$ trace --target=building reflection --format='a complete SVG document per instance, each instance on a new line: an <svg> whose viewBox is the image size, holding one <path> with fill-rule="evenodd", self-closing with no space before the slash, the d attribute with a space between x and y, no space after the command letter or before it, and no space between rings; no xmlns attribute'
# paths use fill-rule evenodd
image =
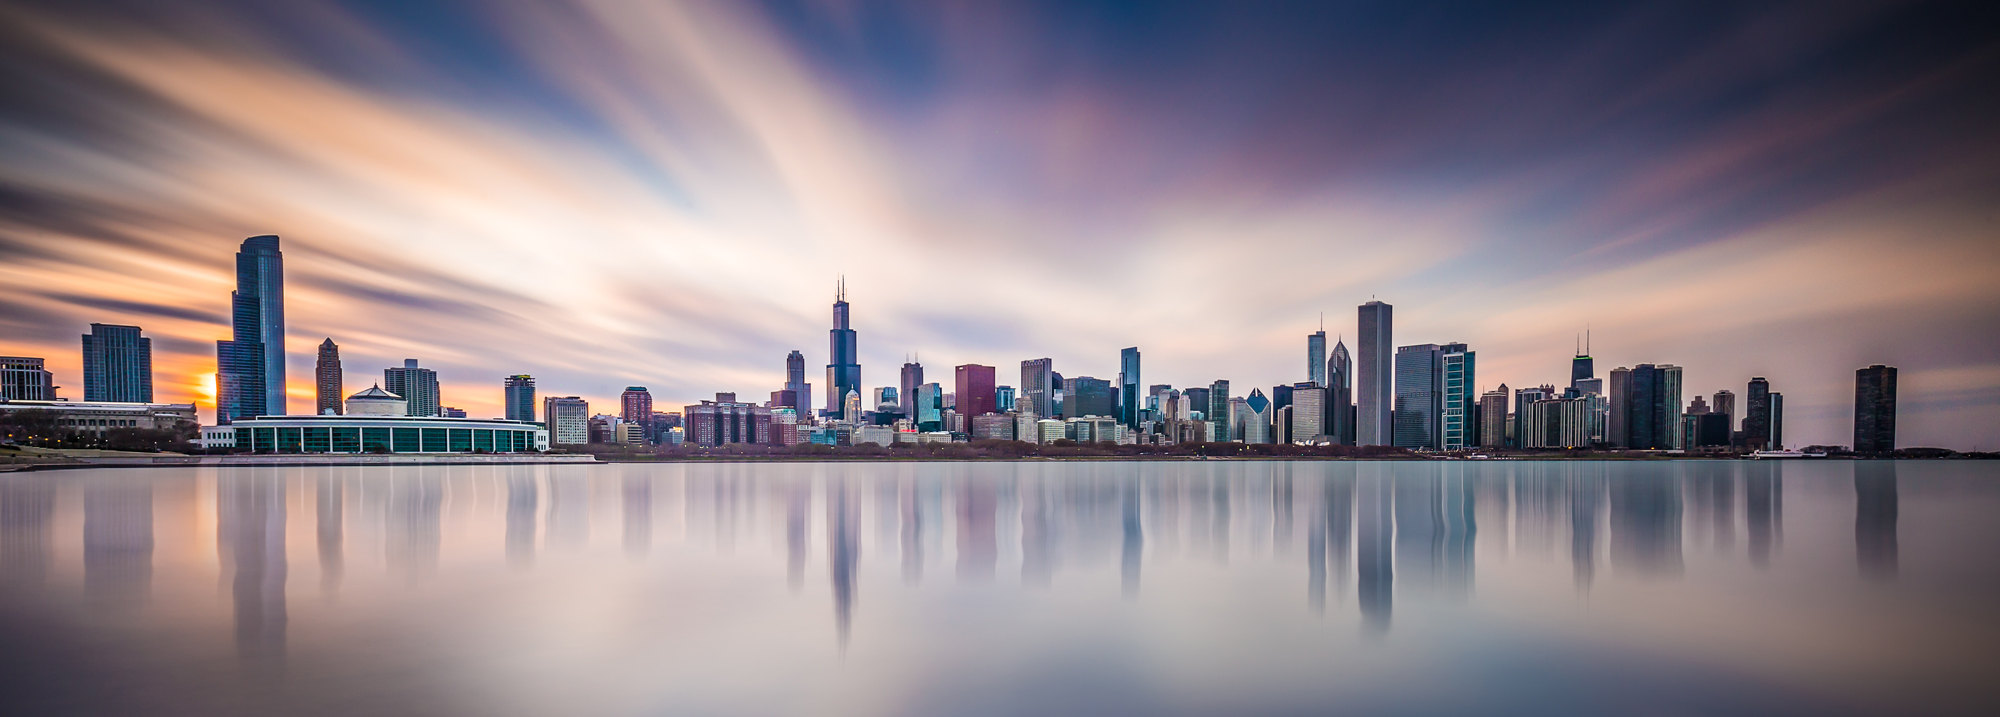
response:
<svg viewBox="0 0 2000 717"><path fill-rule="evenodd" d="M88 479L82 487L84 510L83 545L84 589L95 608L114 610L128 610L144 604L152 581L154 544L153 507L153 483L147 480L133 480L126 476L103 476Z"/></svg>
<svg viewBox="0 0 2000 717"><path fill-rule="evenodd" d="M217 480L217 549L223 580L230 585L238 653L245 661L269 667L283 664L287 618L285 588L287 578L286 537L286 483L275 469L247 468L224 471Z"/></svg>
<svg viewBox="0 0 2000 717"><path fill-rule="evenodd" d="M785 522L786 530L787 578L791 591L796 594L803 590L805 568L809 558L810 543L809 530L809 511L812 493L812 483L802 480L793 480L784 484L782 489L785 502L786 517Z"/></svg>
<svg viewBox="0 0 2000 717"><path fill-rule="evenodd" d="M1579 594L1587 594L1594 582L1601 509L1605 502L1607 465L1599 462L1566 463L1570 520L1570 556L1572 563L1573 584Z"/></svg>
<svg viewBox="0 0 2000 717"><path fill-rule="evenodd" d="M443 493L441 469L436 467L419 467L412 469L399 469L390 482L384 538L385 562L390 574L412 584L435 574L440 556L441 542L440 522Z"/></svg>
<svg viewBox="0 0 2000 717"><path fill-rule="evenodd" d="M957 482L957 574L961 580L978 581L994 578L998 560L998 548L996 526L998 503L997 488L991 480L976 476L965 476L963 467L954 465L952 470L962 478Z"/></svg>
<svg viewBox="0 0 2000 717"><path fill-rule="evenodd" d="M315 478L316 544L321 575L320 582L322 593L329 597L337 595L344 573L344 520L345 480L329 475Z"/></svg>
<svg viewBox="0 0 2000 717"><path fill-rule="evenodd" d="M517 472L510 474L507 480L508 489L505 522L506 553L509 563L517 567L527 567L533 564L536 547L537 518L539 497L538 483L534 475Z"/></svg>
<svg viewBox="0 0 2000 717"><path fill-rule="evenodd" d="M1394 569L1392 565L1396 526L1395 503L1386 469L1382 464L1371 462L1359 468L1356 495L1356 557L1358 602L1365 630L1374 634L1386 633L1390 625L1393 597Z"/></svg>
<svg viewBox="0 0 2000 717"><path fill-rule="evenodd" d="M1700 461L1687 465L1691 483L1687 492L1691 506L1689 524L1695 543L1719 553L1733 552L1735 543L1736 462Z"/></svg>
<svg viewBox="0 0 2000 717"><path fill-rule="evenodd" d="M901 572L906 583L915 584L921 581L925 553L924 532L929 523L923 509L926 504L912 467L906 464L899 467L901 474L897 482L898 508L901 515L898 538Z"/></svg>
<svg viewBox="0 0 2000 717"><path fill-rule="evenodd" d="M849 641L857 590L857 572L860 555L860 535L861 523L859 491L850 489L847 478L843 475L836 475L827 479L827 499L826 503L829 570L837 637L840 647L844 650Z"/></svg>
<svg viewBox="0 0 2000 717"><path fill-rule="evenodd" d="M1764 569L1769 567L1781 534L1782 484L1780 474L1782 461L1753 461L1746 464L1738 464L1738 469L1744 472L1747 552L1749 561L1753 567Z"/></svg>
<svg viewBox="0 0 2000 717"><path fill-rule="evenodd" d="M1653 577L1678 577L1683 571L1681 531L1682 515L1680 480L1685 463L1676 462L1665 466L1638 464L1631 467L1630 474L1610 484L1610 560L1615 569L1635 575Z"/></svg>
<svg viewBox="0 0 2000 717"><path fill-rule="evenodd" d="M1899 515L1897 466L1893 461L1857 461L1854 465L1854 484L1856 499L1855 538L1859 572L1863 578L1876 581L1891 581L1898 576L1899 565L1898 528L1897 524Z"/></svg>
<svg viewBox="0 0 2000 717"><path fill-rule="evenodd" d="M649 553L653 538L653 479L643 474L624 476L621 481L622 541L624 551L627 556L635 559L644 557Z"/></svg>
<svg viewBox="0 0 2000 717"><path fill-rule="evenodd" d="M1018 485L1019 505L1019 518L1021 529L1021 577L1024 585L1035 587L1046 587L1051 584L1055 567L1056 549L1051 518L1053 498L1047 485L1032 472L1037 467L1015 464L1016 471L1014 482Z"/></svg>
<svg viewBox="0 0 2000 717"><path fill-rule="evenodd" d="M1145 540L1141 504L1141 484L1135 468L1120 478L1119 491L1122 539L1120 557L1122 595L1128 599L1136 598L1139 592L1143 552Z"/></svg>
<svg viewBox="0 0 2000 717"><path fill-rule="evenodd" d="M1404 596L1427 596L1437 593L1442 583L1445 535L1442 493L1442 476L1429 464L1397 464L1392 469L1394 528L1394 571L1400 582Z"/></svg>
<svg viewBox="0 0 2000 717"><path fill-rule="evenodd" d="M588 545L590 535L589 494L589 475L582 469L568 466L552 467L548 480L549 498L545 519L543 543L552 553L558 551L580 551Z"/></svg>
<svg viewBox="0 0 2000 717"><path fill-rule="evenodd" d="M54 479L43 475L24 475L14 474L0 481L0 590L14 590L41 586L46 582L51 565L53 548L51 537L56 493Z"/></svg>

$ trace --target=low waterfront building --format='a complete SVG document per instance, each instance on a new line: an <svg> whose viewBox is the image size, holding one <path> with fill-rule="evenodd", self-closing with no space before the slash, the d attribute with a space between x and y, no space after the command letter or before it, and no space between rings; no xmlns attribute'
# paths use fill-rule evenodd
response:
<svg viewBox="0 0 2000 717"><path fill-rule="evenodd" d="M204 447L229 447L252 453L299 454L419 453L520 453L548 450L548 432L538 424L509 420L351 414L347 415L266 416L235 419L230 426L203 428Z"/></svg>
<svg viewBox="0 0 2000 717"><path fill-rule="evenodd" d="M0 413L11 413L28 411L48 411L56 426L99 432L120 428L170 430L185 426L191 428L198 422L195 404L168 404L76 401L0 400Z"/></svg>

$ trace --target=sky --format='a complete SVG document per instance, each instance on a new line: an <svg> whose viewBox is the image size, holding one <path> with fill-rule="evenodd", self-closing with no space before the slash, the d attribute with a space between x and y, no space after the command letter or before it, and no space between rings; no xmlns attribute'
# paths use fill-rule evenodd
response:
<svg viewBox="0 0 2000 717"><path fill-rule="evenodd" d="M285 254L291 410L310 411L314 349L326 337L340 344L350 393L411 357L439 371L444 404L499 416L503 375L532 373L543 395L580 395L610 413L625 385L647 385L659 406L675 407L728 391L759 398L780 387L786 352L803 350L821 402L834 284L845 275L867 386L894 385L906 356L947 384L954 364L993 364L1009 385L1021 360L1049 356L1063 375L1116 378L1120 348L1140 347L1145 384L1268 386L1305 380L1305 336L1320 327L1352 345L1357 305L1375 298L1394 305L1396 344L1467 342L1483 389L1566 383L1577 335L1588 329L1599 372L1645 362L1683 365L1687 400L1765 376L1786 398L1787 443L1850 443L1854 370L1877 362L1900 367L1899 444L2000 449L2000 7L1989 3L1481 3L589 2L67 2L0 2L0 354L47 357L65 397L82 398L78 336L93 322L139 324L154 341L156 401L211 403L216 339L227 339L234 250L245 236L279 234Z"/></svg>

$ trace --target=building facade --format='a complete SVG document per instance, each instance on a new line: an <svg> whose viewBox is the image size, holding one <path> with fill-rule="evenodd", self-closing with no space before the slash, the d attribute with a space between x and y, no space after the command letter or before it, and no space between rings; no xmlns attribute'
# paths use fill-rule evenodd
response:
<svg viewBox="0 0 2000 717"><path fill-rule="evenodd" d="M503 393L505 408L505 417L509 420L536 422L536 392L534 378L527 374L507 376L504 380Z"/></svg>
<svg viewBox="0 0 2000 717"><path fill-rule="evenodd" d="M328 337L319 345L315 365L315 415L342 415L344 410L341 398L344 393L344 375L337 344Z"/></svg>
<svg viewBox="0 0 2000 717"><path fill-rule="evenodd" d="M1141 354L1137 347L1129 347L1121 350L1120 371L1118 378L1118 392L1116 398L1117 418L1129 429L1136 430L1141 417L1143 405L1141 399Z"/></svg>
<svg viewBox="0 0 2000 717"><path fill-rule="evenodd" d="M648 389L643 386L627 386L621 394L621 409L620 416L623 421L639 424L643 426L650 423L653 410L653 401Z"/></svg>
<svg viewBox="0 0 2000 717"><path fill-rule="evenodd" d="M1327 403L1328 388L1312 381L1295 384L1292 388L1292 402L1288 441L1294 443L1327 443L1329 439L1324 421L1328 412ZM1325 362L1319 362L1323 369Z"/></svg>
<svg viewBox="0 0 2000 717"><path fill-rule="evenodd" d="M805 359L801 351L793 350L787 355L784 388L780 390L792 392L793 401L789 406L795 409L802 416L808 414L814 405L811 384L805 380Z"/></svg>
<svg viewBox="0 0 2000 717"><path fill-rule="evenodd" d="M440 416L441 399L439 384L435 371L419 367L417 359L406 359L403 367L384 369L383 388L404 398L408 403L408 416Z"/></svg>
<svg viewBox="0 0 2000 717"><path fill-rule="evenodd" d="M1478 401L1479 421L1478 446L1484 448L1498 448L1506 446L1507 425L1510 388L1502 383L1496 390L1482 393Z"/></svg>
<svg viewBox="0 0 2000 717"><path fill-rule="evenodd" d="M686 406L683 412L687 443L709 448L732 444L749 444L780 445L774 440L771 409L741 402L719 400ZM719 394L718 399L733 398Z"/></svg>
<svg viewBox="0 0 2000 717"><path fill-rule="evenodd" d="M1230 384L1227 379L1214 381L1207 390L1207 405L1204 409L1207 422L1209 423L1211 440L1222 441L1231 441L1236 431L1232 427Z"/></svg>
<svg viewBox="0 0 2000 717"><path fill-rule="evenodd" d="M274 416L239 419L227 427L232 435L225 439L241 452L281 454L447 453L525 453L548 449L548 431L533 423L495 419L463 419L432 417L356 415L351 409L346 415Z"/></svg>
<svg viewBox="0 0 2000 717"><path fill-rule="evenodd" d="M1476 353L1467 349L1466 344L1447 344L1442 349L1439 357L1441 374L1440 391L1440 430L1439 447L1445 450L1462 450L1478 444L1476 432L1479 418L1474 390L1475 383Z"/></svg>
<svg viewBox="0 0 2000 717"><path fill-rule="evenodd" d="M151 403L153 394L152 365L150 339L142 336L140 327L134 326L91 323L91 333L81 336L85 401Z"/></svg>
<svg viewBox="0 0 2000 717"><path fill-rule="evenodd" d="M1022 376L1017 399L1030 402L1034 414L1045 417L1051 417L1055 415L1052 360L1047 358L1023 360L1021 366Z"/></svg>
<svg viewBox="0 0 2000 717"><path fill-rule="evenodd" d="M544 399L542 411L550 445L584 445L590 442L589 424L590 412L588 401L576 396L562 397L551 396Z"/></svg>
<svg viewBox="0 0 2000 717"><path fill-rule="evenodd" d="M955 378L956 410L959 415L972 416L996 412L997 407L995 389L995 367L973 364L968 364L955 367Z"/></svg>
<svg viewBox="0 0 2000 717"><path fill-rule="evenodd" d="M1440 426L1442 395L1442 348L1434 343L1397 347L1394 362L1395 367L1392 446L1411 449L1435 449L1441 445Z"/></svg>
<svg viewBox="0 0 2000 717"><path fill-rule="evenodd" d="M1357 411L1356 444L1364 446L1377 445L1390 445L1393 438L1392 415L1394 397L1393 320L1393 307L1380 301L1371 301L1359 307L1358 316L1359 337L1354 388Z"/></svg>
<svg viewBox="0 0 2000 717"><path fill-rule="evenodd" d="M53 373L45 369L45 359L30 357L0 357L0 400L19 401L57 401L57 387L53 382Z"/></svg>
<svg viewBox="0 0 2000 717"><path fill-rule="evenodd" d="M165 404L43 400L29 399L15 400L0 401L0 414L30 411L46 411L58 426L80 430L101 432L122 428L157 430L195 430L199 416L195 404Z"/></svg>
<svg viewBox="0 0 2000 717"><path fill-rule="evenodd" d="M1897 368L1881 365L1873 365L1856 371L1855 411L1852 449L1858 453L1886 453L1896 451Z"/></svg>
<svg viewBox="0 0 2000 717"><path fill-rule="evenodd" d="M232 293L232 339L217 342L217 424L230 424L235 418L286 414L285 334L283 261L278 236L266 235L244 239L236 256L236 289Z"/></svg>
<svg viewBox="0 0 2000 717"><path fill-rule="evenodd" d="M1327 363L1325 333L1323 329L1308 335L1306 356L1308 373L1307 382L1323 386L1327 385Z"/></svg>

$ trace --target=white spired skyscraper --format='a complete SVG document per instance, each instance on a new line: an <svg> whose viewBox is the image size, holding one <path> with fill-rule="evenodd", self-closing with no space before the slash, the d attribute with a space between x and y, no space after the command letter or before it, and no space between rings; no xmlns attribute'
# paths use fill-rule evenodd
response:
<svg viewBox="0 0 2000 717"><path fill-rule="evenodd" d="M1358 312L1359 337L1354 388L1357 407L1356 445L1390 445L1392 436L1393 338L1392 306L1379 301L1371 301L1360 306Z"/></svg>

